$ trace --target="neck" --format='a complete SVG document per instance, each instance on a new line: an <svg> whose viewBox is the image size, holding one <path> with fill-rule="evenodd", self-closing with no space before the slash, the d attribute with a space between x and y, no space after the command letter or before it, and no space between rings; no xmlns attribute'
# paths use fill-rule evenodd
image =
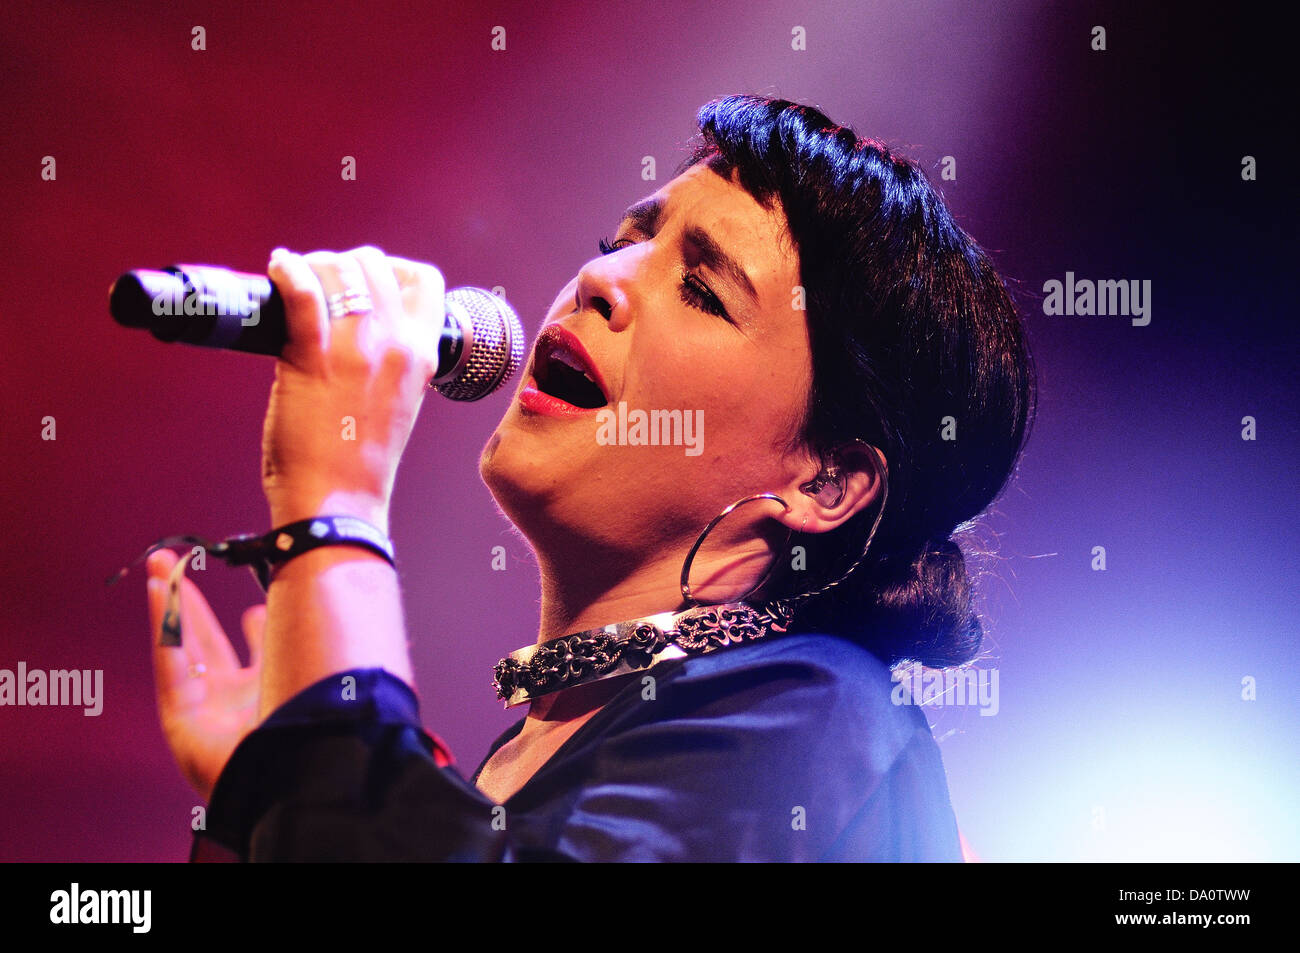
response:
<svg viewBox="0 0 1300 953"><path fill-rule="evenodd" d="M603 574L575 559L559 560L539 554L542 593L538 643L609 624L687 608L681 592L681 569L689 544L678 550L672 550L647 564L618 571L617 566L607 563ZM697 555L690 572L693 599L703 605L735 600L755 586L766 572L773 554L759 541L747 547L708 559Z"/></svg>
<svg viewBox="0 0 1300 953"><path fill-rule="evenodd" d="M658 557L637 563L638 554L607 550L596 551L590 543L576 545L573 552L535 549L540 570L541 598L538 645L561 637L623 621L687 608L681 592L681 568L695 537L676 546L662 547ZM731 601L753 588L767 571L774 553L763 540L754 540L717 554L698 553L689 573L693 599L703 605ZM530 702L528 721L567 721L587 715L605 705L636 673L555 692Z"/></svg>

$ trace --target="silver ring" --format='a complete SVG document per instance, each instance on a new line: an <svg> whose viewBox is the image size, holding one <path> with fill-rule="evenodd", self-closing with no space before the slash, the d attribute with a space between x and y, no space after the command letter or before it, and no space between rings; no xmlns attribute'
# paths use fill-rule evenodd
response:
<svg viewBox="0 0 1300 953"><path fill-rule="evenodd" d="M198 663L189 665L188 674L190 678L195 678L202 677L206 670L206 666L202 663Z"/></svg>
<svg viewBox="0 0 1300 953"><path fill-rule="evenodd" d="M369 294L365 291L359 291L352 288L344 291L332 294L327 298L327 302L331 319L341 318L349 314L359 314L368 313L373 310L373 303Z"/></svg>

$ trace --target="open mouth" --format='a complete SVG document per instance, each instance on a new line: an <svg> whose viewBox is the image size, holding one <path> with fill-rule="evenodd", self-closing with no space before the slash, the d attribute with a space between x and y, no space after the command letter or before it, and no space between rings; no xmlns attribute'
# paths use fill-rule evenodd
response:
<svg viewBox="0 0 1300 953"><path fill-rule="evenodd" d="M608 398L603 388L600 376L581 344L573 334L555 324L543 329L535 346L532 373L539 391L578 408L593 409L608 405Z"/></svg>

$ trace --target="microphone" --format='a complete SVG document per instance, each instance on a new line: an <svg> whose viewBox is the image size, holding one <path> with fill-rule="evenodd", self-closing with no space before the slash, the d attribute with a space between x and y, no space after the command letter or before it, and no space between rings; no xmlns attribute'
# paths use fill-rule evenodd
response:
<svg viewBox="0 0 1300 953"><path fill-rule="evenodd" d="M122 274L109 289L109 310L115 320L124 326L149 330L157 340L277 356L286 342L287 329L283 299L269 277L208 265L178 264L160 270L140 269ZM516 313L501 297L478 287L459 287L445 294L445 321L438 348L438 368L429 386L447 398L460 401L475 401L495 391L517 372L523 360L524 334Z"/></svg>

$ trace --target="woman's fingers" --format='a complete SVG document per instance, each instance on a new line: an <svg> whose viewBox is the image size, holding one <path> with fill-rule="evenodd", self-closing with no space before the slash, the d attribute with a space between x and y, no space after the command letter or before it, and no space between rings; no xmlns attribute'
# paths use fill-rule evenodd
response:
<svg viewBox="0 0 1300 953"><path fill-rule="evenodd" d="M362 246L343 253L316 251L301 255L276 248L267 270L286 303L289 339L322 354L328 348L333 320L360 320L366 328L378 327L394 337L409 318L442 317L445 286L442 274L431 265L385 255L384 251L372 246ZM330 317L329 298L350 292L362 292L370 296L371 310ZM420 329L425 333L441 331L440 322L438 327ZM361 346L371 337L368 333L360 337Z"/></svg>
<svg viewBox="0 0 1300 953"><path fill-rule="evenodd" d="M401 290L389 259L381 250L372 246L363 246L352 250L341 256L356 265L363 275L373 300L375 311L388 327L395 327L405 314Z"/></svg>
<svg viewBox="0 0 1300 953"><path fill-rule="evenodd" d="M167 601L170 573L180 557L168 550L160 550L151 554L146 564L149 576L148 589L151 633L158 648L168 650L165 655L154 654L157 659L164 663L166 671L175 666L187 671L191 664L201 664L207 667L239 668L238 658L222 626L207 601L193 581L186 577L180 580L181 647L157 645ZM180 659L180 666L173 660Z"/></svg>
<svg viewBox="0 0 1300 953"><path fill-rule="evenodd" d="M168 576L179 557L169 550L158 550L150 554L146 566L148 573L146 584L149 607L149 643L153 660L153 683L160 711L167 711L178 701L177 693L184 689L192 661L190 643L182 637L181 645L162 645L160 639L162 631L162 620L168 600Z"/></svg>
<svg viewBox="0 0 1300 953"><path fill-rule="evenodd" d="M441 272L432 265L389 255L386 259L395 276L409 315L430 315L434 321L436 331L441 332L442 318L445 311L445 281Z"/></svg>
<svg viewBox="0 0 1300 953"><path fill-rule="evenodd" d="M190 662L184 640L181 646L160 645L161 628L168 594L167 576L178 557L169 551L162 550L151 554L148 560L147 598L149 607L151 650L159 706L164 708L171 702L176 686L183 684L187 674Z"/></svg>
<svg viewBox="0 0 1300 953"><path fill-rule="evenodd" d="M390 259L377 247L363 246L344 253L315 251L302 255L277 252L267 272L281 289L287 307L289 339L322 355L329 349L331 337L340 336L339 323L349 321L357 324L356 346L373 359L373 342L401 338L411 309ZM359 310L330 315L329 302L349 293L359 293L369 297L369 306L359 302Z"/></svg>
<svg viewBox="0 0 1300 953"><path fill-rule="evenodd" d="M236 669L240 667L237 655L223 627L196 584L188 578L182 578L181 584L182 628L182 642L189 641L191 656L196 663L202 663L208 668Z"/></svg>
<svg viewBox="0 0 1300 953"><path fill-rule="evenodd" d="M369 286L367 276L359 262L350 255L326 251L314 251L301 256L302 260L308 265L315 274L324 292L327 303L331 296L353 292L363 293L371 298L373 308L377 310L380 302L375 293ZM362 314L366 311L349 312L349 314Z"/></svg>
<svg viewBox="0 0 1300 953"><path fill-rule="evenodd" d="M316 358L327 349L330 336L329 317L325 293L313 268L298 254L277 247L272 254L268 267L268 273L285 303L287 335L291 348Z"/></svg>
<svg viewBox="0 0 1300 953"><path fill-rule="evenodd" d="M358 261L365 272L369 286L377 291L376 305L383 300L386 313L390 315L387 326L394 338L409 355L413 369L417 369L422 389L437 372L439 342L444 311L442 277L432 266L423 266L390 256L371 246L364 246L347 253Z"/></svg>
<svg viewBox="0 0 1300 953"><path fill-rule="evenodd" d="M178 559L175 553L163 548L150 554L146 562L148 599L150 619L150 629L156 641L160 636L163 619L165 612L169 576Z"/></svg>

